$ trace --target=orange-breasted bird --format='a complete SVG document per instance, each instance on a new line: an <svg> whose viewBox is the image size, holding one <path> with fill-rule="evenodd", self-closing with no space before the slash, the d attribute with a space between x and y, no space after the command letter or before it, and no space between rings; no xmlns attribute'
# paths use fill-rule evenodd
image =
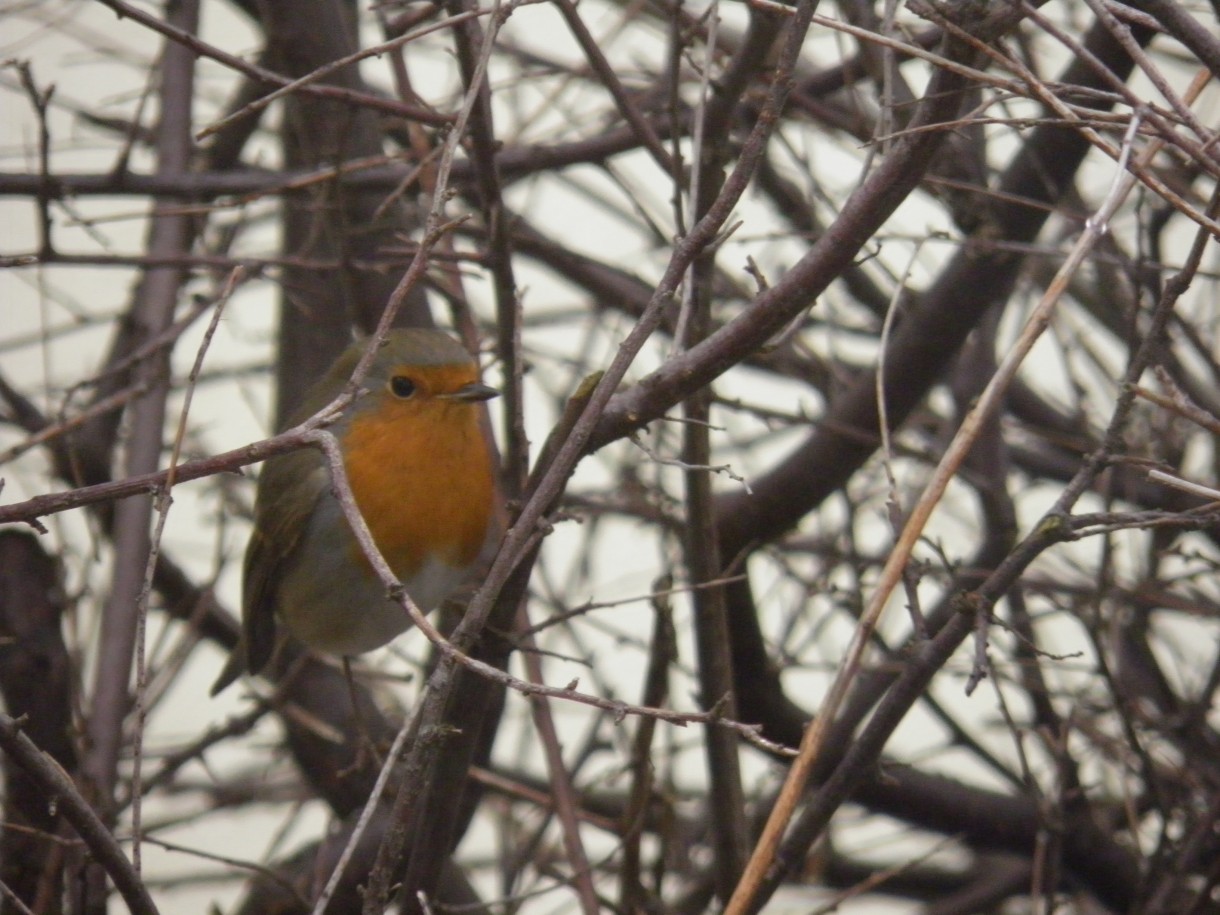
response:
<svg viewBox="0 0 1220 915"><path fill-rule="evenodd" d="M480 428L478 404L499 393L479 380L477 365L458 342L440 330L400 329L389 332L361 386L364 390L329 429L338 441L353 496L378 548L415 603L425 613L438 606L469 573L492 529L494 490L492 454ZM280 624L308 647L327 653L349 657L384 645L411 625L403 608L392 601L361 550L335 496L324 456L312 446L268 459L257 485L254 524L244 561L242 639L212 689L213 696L246 670L258 674L273 656ZM336 398L350 378L367 343L352 344L307 395L287 426L301 423Z"/></svg>

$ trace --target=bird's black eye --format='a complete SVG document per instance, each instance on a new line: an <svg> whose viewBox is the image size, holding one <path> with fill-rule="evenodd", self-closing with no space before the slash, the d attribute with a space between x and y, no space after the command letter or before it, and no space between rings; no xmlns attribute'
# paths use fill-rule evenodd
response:
<svg viewBox="0 0 1220 915"><path fill-rule="evenodd" d="M397 397L403 399L408 399L416 392L416 383L409 377L402 375L397 375L392 377L389 383L389 387L392 393Z"/></svg>

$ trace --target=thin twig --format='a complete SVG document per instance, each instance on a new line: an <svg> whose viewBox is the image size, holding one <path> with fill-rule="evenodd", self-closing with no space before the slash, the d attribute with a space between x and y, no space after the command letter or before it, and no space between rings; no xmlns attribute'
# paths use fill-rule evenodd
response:
<svg viewBox="0 0 1220 915"><path fill-rule="evenodd" d="M210 124L196 135L196 140L203 140L242 119L264 109L279 99L321 82L333 73L366 59L380 56L396 51L403 46L435 32L448 29L468 19L488 14L490 10L476 9L413 30L386 42L364 48L315 68L300 78L286 82L279 88L262 96L243 107ZM430 118L407 118L412 121L435 121L438 117L434 115ZM399 103L402 107L421 110L415 106Z"/></svg>
<svg viewBox="0 0 1220 915"><path fill-rule="evenodd" d="M1148 472L1149 479L1159 482L1177 489L1197 495L1210 500L1220 501L1220 490L1187 480L1164 472L1154 469Z"/></svg>
<svg viewBox="0 0 1220 915"><path fill-rule="evenodd" d="M150 541L143 582L137 600L137 621L135 651L136 672L133 745L133 766L131 796L132 806L133 864L139 869L142 832L142 807L143 741L147 715L146 696L148 674L146 652L146 632L148 607L165 527L173 500L171 494L175 479L175 471L187 430L187 421L204 360L230 297L243 277L243 271L239 268L231 273L220 296L216 301L212 318L200 344L186 384L184 398L172 444L165 485L155 496L156 519Z"/></svg>
<svg viewBox="0 0 1220 915"><path fill-rule="evenodd" d="M234 71L265 83L283 86L291 81L281 74L259 67L204 42L190 32L178 28L122 0L100 0L120 17L129 19L187 48L196 54L216 61ZM314 95L360 105L410 120L441 126L448 120L428 109L403 104L394 100L324 84L303 86L301 91Z"/></svg>

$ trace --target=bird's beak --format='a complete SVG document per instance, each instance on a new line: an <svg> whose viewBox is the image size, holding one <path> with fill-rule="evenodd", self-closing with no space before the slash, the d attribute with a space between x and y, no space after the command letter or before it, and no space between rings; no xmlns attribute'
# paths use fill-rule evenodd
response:
<svg viewBox="0 0 1220 915"><path fill-rule="evenodd" d="M499 390L482 382L472 382L463 386L456 391L443 395L447 399L470 403L486 401L499 396Z"/></svg>

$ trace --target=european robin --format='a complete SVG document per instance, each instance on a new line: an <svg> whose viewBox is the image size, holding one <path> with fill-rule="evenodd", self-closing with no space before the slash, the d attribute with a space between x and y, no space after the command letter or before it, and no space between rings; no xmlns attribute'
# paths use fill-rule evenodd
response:
<svg viewBox="0 0 1220 915"><path fill-rule="evenodd" d="M493 457L479 425L478 405L499 393L479 381L477 366L457 340L432 329L391 330L363 382L363 391L329 429L339 444L354 499L382 555L423 613L437 607L468 574L489 536L493 514ZM214 696L245 670L257 674L269 661L277 644L279 624L310 648L345 657L373 650L389 642L411 624L403 608L389 597L358 544L334 494L324 455L313 447L269 458L257 484L254 524L244 561L242 639L211 691ZM366 344L351 345L311 390L287 425L299 424L335 399L349 380Z"/></svg>

